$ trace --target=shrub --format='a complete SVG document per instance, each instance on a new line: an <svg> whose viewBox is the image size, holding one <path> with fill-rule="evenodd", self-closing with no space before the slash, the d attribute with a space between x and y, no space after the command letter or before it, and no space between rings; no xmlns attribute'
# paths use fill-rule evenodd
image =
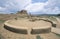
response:
<svg viewBox="0 0 60 39"><path fill-rule="evenodd" d="M14 19L17 20L17 17Z"/></svg>
<svg viewBox="0 0 60 39"><path fill-rule="evenodd" d="M38 35L37 34L36 39L43 39Z"/></svg>

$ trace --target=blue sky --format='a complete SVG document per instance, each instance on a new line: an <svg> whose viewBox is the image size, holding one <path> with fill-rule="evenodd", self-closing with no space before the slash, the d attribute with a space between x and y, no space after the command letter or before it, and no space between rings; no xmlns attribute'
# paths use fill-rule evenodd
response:
<svg viewBox="0 0 60 39"><path fill-rule="evenodd" d="M18 11L23 10L23 9L28 11L28 13L35 14L59 14L60 12L60 0L12 0L14 1L10 0L0 0L0 13L14 13Z"/></svg>

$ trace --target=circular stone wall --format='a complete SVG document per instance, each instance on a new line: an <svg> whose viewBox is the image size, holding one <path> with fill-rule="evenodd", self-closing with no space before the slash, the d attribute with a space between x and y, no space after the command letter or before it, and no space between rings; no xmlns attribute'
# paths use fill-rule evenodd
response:
<svg viewBox="0 0 60 39"><path fill-rule="evenodd" d="M22 19L20 20L9 20L4 23L4 27L9 30L15 32L26 34L28 33L35 34L45 33L50 32L51 28L51 23L41 20L39 21L33 21L35 22L30 21L27 19Z"/></svg>

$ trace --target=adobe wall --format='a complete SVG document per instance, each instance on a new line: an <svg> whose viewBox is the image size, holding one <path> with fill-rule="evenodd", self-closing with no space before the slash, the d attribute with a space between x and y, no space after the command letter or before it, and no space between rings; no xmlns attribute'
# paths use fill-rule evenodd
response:
<svg viewBox="0 0 60 39"><path fill-rule="evenodd" d="M10 31L23 34L27 34L29 30L29 27L22 27L9 24L10 21L11 23L11 20L9 20L4 23L4 28ZM51 26L47 26L45 27L39 27L41 28L35 27L31 28L31 32L29 33L34 34L38 34L43 33L47 33L51 31Z"/></svg>
<svg viewBox="0 0 60 39"><path fill-rule="evenodd" d="M45 29L32 29L31 34L36 34L47 33L51 32L51 28L47 28Z"/></svg>
<svg viewBox="0 0 60 39"><path fill-rule="evenodd" d="M23 34L27 34L27 29L20 29L12 27L9 27L9 25L4 25L4 28L10 31L17 33Z"/></svg>
<svg viewBox="0 0 60 39"><path fill-rule="evenodd" d="M38 28L37 27L35 28L36 27L32 28L30 33L32 34L36 34L45 33L54 32L52 33L60 34L60 29L59 28L51 27ZM13 25L8 24L9 21L6 21L4 24L4 28L6 28L8 30L19 33L23 34L27 34L28 32L28 27L17 27Z"/></svg>

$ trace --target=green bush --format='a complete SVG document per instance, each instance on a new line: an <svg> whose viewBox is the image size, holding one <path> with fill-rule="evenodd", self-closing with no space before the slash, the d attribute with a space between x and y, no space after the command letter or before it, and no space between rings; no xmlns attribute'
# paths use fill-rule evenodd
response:
<svg viewBox="0 0 60 39"><path fill-rule="evenodd" d="M56 35L60 37L60 34L56 34Z"/></svg>
<svg viewBox="0 0 60 39"><path fill-rule="evenodd" d="M36 39L43 39L38 35L37 34Z"/></svg>
<svg viewBox="0 0 60 39"><path fill-rule="evenodd" d="M17 17L14 19L17 20Z"/></svg>

